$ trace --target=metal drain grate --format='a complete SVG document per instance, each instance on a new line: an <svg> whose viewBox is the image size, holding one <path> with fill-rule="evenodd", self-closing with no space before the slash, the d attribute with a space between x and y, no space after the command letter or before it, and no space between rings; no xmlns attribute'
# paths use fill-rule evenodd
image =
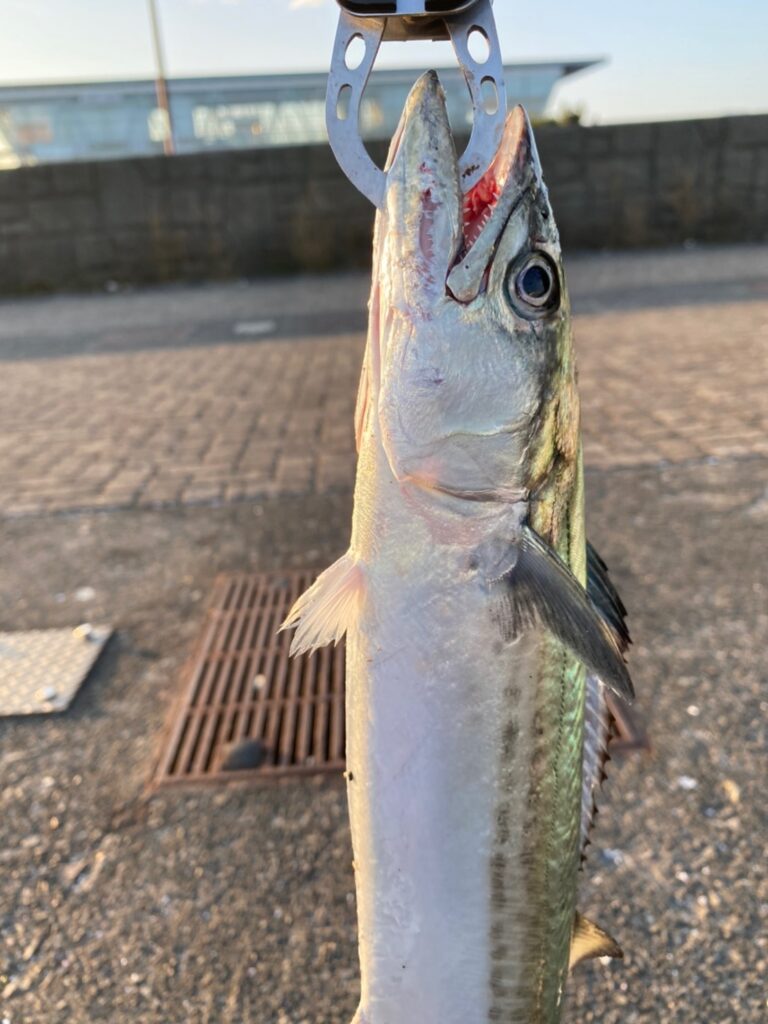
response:
<svg viewBox="0 0 768 1024"><path fill-rule="evenodd" d="M231 574L218 576L198 647L186 669L183 692L167 731L154 780L159 784L196 781L230 781L302 773L344 770L344 652L341 646L294 659L288 658L292 634L276 632L296 598L312 584L316 574L305 571L261 574Z"/></svg>

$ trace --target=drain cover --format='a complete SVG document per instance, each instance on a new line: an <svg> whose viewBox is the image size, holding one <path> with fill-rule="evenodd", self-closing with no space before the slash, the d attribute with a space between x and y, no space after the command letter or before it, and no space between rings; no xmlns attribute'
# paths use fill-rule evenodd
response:
<svg viewBox="0 0 768 1024"><path fill-rule="evenodd" d="M111 634L111 628L85 625L72 629L41 630L0 633L0 716L39 714L66 710L91 669Z"/></svg>
<svg viewBox="0 0 768 1024"><path fill-rule="evenodd" d="M295 599L312 584L316 574L304 571L277 573L220 575L217 580L197 648L184 672L181 698L167 729L155 777L157 784L208 780L227 781L324 771L342 771L344 764L344 652L341 646L289 659L290 633L276 633Z"/></svg>

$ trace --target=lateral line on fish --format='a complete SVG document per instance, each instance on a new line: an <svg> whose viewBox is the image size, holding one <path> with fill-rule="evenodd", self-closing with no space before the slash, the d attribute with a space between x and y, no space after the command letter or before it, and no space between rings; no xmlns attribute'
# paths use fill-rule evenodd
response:
<svg viewBox="0 0 768 1024"><path fill-rule="evenodd" d="M559 794L560 786L560 770L562 758L562 751L566 695L568 659L565 648L561 652L560 660L559 687L558 722L557 734L554 746L555 752L554 761L552 768L554 790ZM545 881L546 891L550 893L551 867L555 828L555 820L554 816L549 822L547 832L545 866ZM571 545L570 530L566 528L567 550L565 560L569 560ZM549 952L545 948L544 953Z"/></svg>

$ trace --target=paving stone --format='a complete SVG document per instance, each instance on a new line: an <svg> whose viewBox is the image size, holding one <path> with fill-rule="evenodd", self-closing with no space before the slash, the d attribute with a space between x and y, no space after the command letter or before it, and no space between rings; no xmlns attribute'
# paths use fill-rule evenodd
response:
<svg viewBox="0 0 768 1024"><path fill-rule="evenodd" d="M202 501L216 500L220 498L224 490L224 484L196 483L185 488L181 493L181 501L184 503L196 503Z"/></svg>
<svg viewBox="0 0 768 1024"><path fill-rule="evenodd" d="M62 326L52 318L50 300L25 303L20 330L68 331L72 339L95 327L102 338L119 339L149 309L158 341L169 346L42 357L30 347L30 358L3 361L3 401L0 407L0 512L15 515L89 507L241 500L268 494L334 491L352 486L355 458L352 424L363 341L359 333L187 346L177 340L191 335L203 307L187 315L197 301L195 290L182 293L140 293L119 299L125 312L106 323L102 299L70 299ZM628 301L574 317L587 465L603 468L746 456L767 450L768 412L764 367L768 338L768 285L758 276L748 301L687 300L672 293L673 303L636 302L638 276L653 286L682 287L696 281L712 281L712 299L721 299L719 279L727 269L739 287L754 267L764 268L765 258L755 248L569 260L577 303L587 284L599 297L633 285ZM325 308L324 303L359 304L366 287L342 277L249 286L259 295L273 294L285 310ZM223 322L250 292L209 286L202 301ZM242 305L238 317L259 315ZM4 342L0 326L0 360Z"/></svg>

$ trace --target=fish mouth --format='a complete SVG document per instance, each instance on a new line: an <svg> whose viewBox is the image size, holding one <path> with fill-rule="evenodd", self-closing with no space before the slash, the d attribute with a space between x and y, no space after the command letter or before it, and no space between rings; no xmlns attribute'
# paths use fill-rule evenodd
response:
<svg viewBox="0 0 768 1024"><path fill-rule="evenodd" d="M528 185L530 177L526 172L530 165L539 165L528 114L521 105L516 105L508 114L497 150L484 174L472 188L461 196L462 254L477 243L498 208L509 209L509 202L504 200L508 191L519 194L522 187ZM459 173L458 160L450 127L445 94L436 71L432 70L422 75L414 85L408 97L399 123L391 142L386 169L389 173L399 160L408 159L402 151L408 147L408 140L413 139L423 160L422 170L431 162L445 187Z"/></svg>
<svg viewBox="0 0 768 1024"><path fill-rule="evenodd" d="M506 121L502 138L495 156L482 178L464 195L462 212L464 245L465 253L477 243L492 220L494 213L502 207L507 214L511 211L510 203L502 202L508 187L515 193L514 198L519 201L522 191L521 186L527 183L526 166L531 161L530 140L530 126L524 108L518 105L510 113Z"/></svg>
<svg viewBox="0 0 768 1024"><path fill-rule="evenodd" d="M386 166L387 184L385 208L393 254L400 279L409 282L403 287L412 308L424 310L449 292L456 300L467 302L479 292L497 243L511 214L540 173L530 124L522 106L515 107L507 117L498 149L483 177L466 195L462 194L459 166L444 93L436 71L423 74L409 94L397 132L393 138Z"/></svg>
<svg viewBox="0 0 768 1024"><path fill-rule="evenodd" d="M462 212L463 244L449 272L446 283L449 294L458 301L467 304L487 289L491 268L499 241L512 215L534 185L541 184L541 170L530 124L525 109L518 105L509 114L497 153L483 177L463 198Z"/></svg>

